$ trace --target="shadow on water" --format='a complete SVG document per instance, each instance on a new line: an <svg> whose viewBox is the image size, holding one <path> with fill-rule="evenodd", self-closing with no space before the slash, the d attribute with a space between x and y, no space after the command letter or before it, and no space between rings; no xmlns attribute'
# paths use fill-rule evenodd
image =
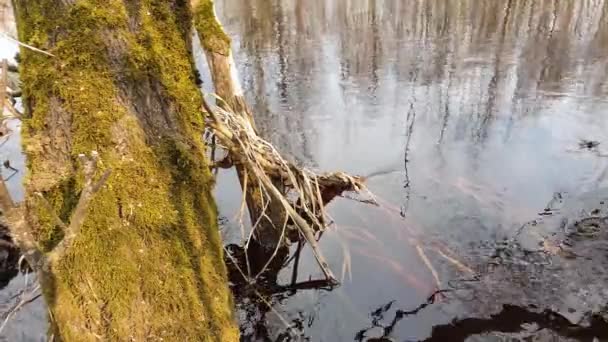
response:
<svg viewBox="0 0 608 342"><path fill-rule="evenodd" d="M428 342L451 341L457 342L463 341L472 336L493 332L508 333L518 333L525 329L521 326L535 324L534 330L549 330L555 332L558 336L576 339L582 341L593 341L595 337L603 340L608 338L608 322L599 315L592 315L587 326L583 326L571 323L568 319L557 313L550 310L545 310L541 312L534 312L535 308L527 308L505 304L500 312L493 314L488 318L473 318L455 319L449 323L436 326L432 328L431 336L422 341ZM390 302L371 313L373 326L358 332L355 336L355 341L392 341L391 336L397 324L403 319L416 314L435 302L435 298L437 294L433 294L426 302L411 310L396 310L393 317L388 324L384 325L380 322L395 302ZM381 336L368 339L365 333L376 328L381 328L382 332Z"/></svg>
<svg viewBox="0 0 608 342"><path fill-rule="evenodd" d="M549 310L538 313L526 308L510 305L504 305L502 310L488 318L467 318L454 321L450 323L433 327L431 336L423 341L429 342L442 341L465 341L469 336L479 335L490 332L515 333L521 332L524 325L535 324L534 330L541 330L546 329L555 332L558 336L575 339L582 341L593 341L597 339L603 340L608 339L608 324L605 319L599 315L592 315L589 326L583 326L571 323L568 319L559 314Z"/></svg>
<svg viewBox="0 0 608 342"><path fill-rule="evenodd" d="M217 0L218 13L232 37L236 63L262 135L295 162L321 171L340 170L368 177L367 185L383 205L377 208L344 199L335 200L327 209L333 223L319 242L333 270L343 278L340 287L330 289L314 280L322 278L308 248L295 245L278 251L276 259L253 286L230 270L244 340L380 341L471 340L529 339L577 340L604 339L608 281L607 240L602 214L596 213L604 194L593 192L608 186L608 57L608 0L399 1L355 0ZM223 170L218 175L216 197L224 219L223 238L237 263L242 264L244 248L238 220L232 219L239 210L241 195L234 172ZM252 270L263 266L269 255L254 248L249 252Z"/></svg>
<svg viewBox="0 0 608 342"><path fill-rule="evenodd" d="M19 249L14 245L7 226L1 223L0 224L0 290L6 287L11 280L19 274L18 267L18 262L20 255Z"/></svg>

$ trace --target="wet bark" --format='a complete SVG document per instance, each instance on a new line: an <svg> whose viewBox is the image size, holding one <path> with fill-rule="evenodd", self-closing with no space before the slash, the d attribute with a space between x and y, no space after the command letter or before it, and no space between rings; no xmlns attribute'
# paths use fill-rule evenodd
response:
<svg viewBox="0 0 608 342"><path fill-rule="evenodd" d="M205 123L200 111L202 100L195 79L190 40L191 7L181 0L107 1L13 0L20 41L52 53L53 57L22 48L20 71L22 77L25 112L23 127L24 147L28 161L25 204L8 211L7 219L22 248L39 253L29 255L30 264L42 259L38 272L49 309L53 336L60 340L94 341L99 340L201 340L229 341L238 339L217 226L216 208L211 195L212 182L201 134ZM79 162L79 155L96 155L92 151L97 153L96 172L90 172L86 163Z"/></svg>

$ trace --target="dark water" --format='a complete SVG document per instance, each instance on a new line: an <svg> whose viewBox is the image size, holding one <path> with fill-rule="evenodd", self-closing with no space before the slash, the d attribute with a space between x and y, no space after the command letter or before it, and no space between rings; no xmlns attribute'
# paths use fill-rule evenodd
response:
<svg viewBox="0 0 608 342"><path fill-rule="evenodd" d="M237 67L261 132L285 155L300 164L322 171L340 170L369 177L368 186L381 202L380 208L340 198L330 204L329 213L336 224L319 241L332 269L343 279L341 286L330 291L307 281L323 278L307 247L276 274L275 287L260 290L267 303L235 286L244 340L379 341L432 340L436 341L487 340L608 340L608 327L601 318L608 302L608 244L600 242L605 226L601 204L607 193L608 180L608 0L489 1L463 0L376 1L372 0L216 0L218 14L232 37ZM241 195L233 171L221 171L216 195L224 221L223 235L227 243L243 243L236 217ZM579 237L575 218L584 213L600 218L587 224L596 244ZM441 283L436 281L427 263L432 264ZM450 292L432 295L439 288ZM466 264L472 273L453 260Z"/></svg>

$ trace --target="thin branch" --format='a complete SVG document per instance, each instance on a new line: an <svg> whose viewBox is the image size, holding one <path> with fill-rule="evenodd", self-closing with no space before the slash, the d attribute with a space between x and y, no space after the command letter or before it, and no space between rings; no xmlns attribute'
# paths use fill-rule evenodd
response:
<svg viewBox="0 0 608 342"><path fill-rule="evenodd" d="M240 224L239 226L241 231L241 239L245 240L245 231L243 223L244 212L246 203L246 196L248 188L248 175L246 170L245 168L243 175L242 196L241 203L238 214L238 220Z"/></svg>
<svg viewBox="0 0 608 342"><path fill-rule="evenodd" d="M4 36L6 38L14 42L19 45L34 51L53 57L55 57L56 56L48 52L35 47L22 42L18 40L11 37L5 33L4 32L0 32L0 34Z"/></svg>
<svg viewBox="0 0 608 342"><path fill-rule="evenodd" d="M281 203L289 215L294 221L311 247L314 256L327 279L331 281L337 281L331 270L330 270L327 262L321 252L315 239L312 228L308 224L292 207L268 178L265 174L255 173L263 183L273 197Z"/></svg>
<svg viewBox="0 0 608 342"><path fill-rule="evenodd" d="M83 224L91 201L94 195L100 190L107 180L111 172L109 168L96 183L92 180L96 172L99 155L96 151L92 151L90 158L82 154L78 156L83 168L85 180L77 205L71 216L70 223L65 230L65 234L63 239L53 250L49 255L51 263L63 256L78 234Z"/></svg>
<svg viewBox="0 0 608 342"><path fill-rule="evenodd" d="M10 102L7 98L6 87L7 89L8 81L8 63L6 59L3 59L1 63L1 70L2 74L0 78L0 115L4 116L4 112L5 104Z"/></svg>
<svg viewBox="0 0 608 342"><path fill-rule="evenodd" d="M416 249L420 257L423 261L432 274L435 280L437 288L435 289L440 289L441 287L441 283L437 272L428 258L419 244L415 244Z"/></svg>
<svg viewBox="0 0 608 342"><path fill-rule="evenodd" d="M27 287L22 291L22 295L20 300L11 308L3 315L5 315L4 320L0 326L0 335L7 324L14 315L22 308L26 305L32 302L41 297L42 293L35 293L40 289L40 285L37 285L30 293L29 298L26 298L25 294Z"/></svg>
<svg viewBox="0 0 608 342"><path fill-rule="evenodd" d="M267 268L271 263L272 261L276 256L278 251L283 244L283 241L285 234L289 216L285 215L285 219L283 225L281 234L278 242L277 243L272 255L271 256L263 267L257 274L254 278L257 279Z"/></svg>
<svg viewBox="0 0 608 342"><path fill-rule="evenodd" d="M40 200L40 201L51 216L57 226L61 227L61 228L64 232L67 231L68 227L58 215L53 207L48 201L41 193L37 192L36 195Z"/></svg>
<svg viewBox="0 0 608 342"><path fill-rule="evenodd" d="M98 192L103 186L104 185L111 174L112 170L111 169L107 169L101 177L92 187L92 194L94 194Z"/></svg>

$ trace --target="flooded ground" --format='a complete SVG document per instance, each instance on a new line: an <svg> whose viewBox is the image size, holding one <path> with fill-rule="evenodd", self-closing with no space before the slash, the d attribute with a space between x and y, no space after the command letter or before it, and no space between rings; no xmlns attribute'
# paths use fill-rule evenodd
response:
<svg viewBox="0 0 608 342"><path fill-rule="evenodd" d="M342 281L340 287L328 287L307 246L294 246L272 265L254 289L232 277L244 341L513 341L608 341L608 44L608 1L598 0L456 0L284 0L215 0L220 17L234 39L235 58L261 133L297 163L322 171L341 170L368 177L368 187L378 197L379 208L340 197L330 204L329 213L334 224L320 239L322 249ZM242 196L233 170L221 170L216 191L227 248L237 259L242 238L235 216ZM47 312L40 298L21 310L3 331L0 341L44 341ZM0 159L9 159L19 172L1 169L11 192L20 198L24 165L16 134L6 140ZM0 309L7 311L26 282L25 274L0 283ZM11 57L16 47L0 40L3 57ZM198 62L204 70L204 59L199 53Z"/></svg>
<svg viewBox="0 0 608 342"><path fill-rule="evenodd" d="M607 310L608 296L608 230L606 206L608 196L608 0L399 1L349 0L216 0L219 15L234 40L235 58L261 133L296 162L321 171L341 170L369 177L367 184L382 205L376 207L341 198L330 203L329 212L335 225L319 240L332 268L344 280L338 288L326 288L315 280L322 278L308 248L293 246L254 294L236 281L234 285L244 340L379 341L552 340L608 340ZM235 217L240 204L240 190L233 171L220 171L216 193L224 225L223 236L231 251L243 241Z"/></svg>

